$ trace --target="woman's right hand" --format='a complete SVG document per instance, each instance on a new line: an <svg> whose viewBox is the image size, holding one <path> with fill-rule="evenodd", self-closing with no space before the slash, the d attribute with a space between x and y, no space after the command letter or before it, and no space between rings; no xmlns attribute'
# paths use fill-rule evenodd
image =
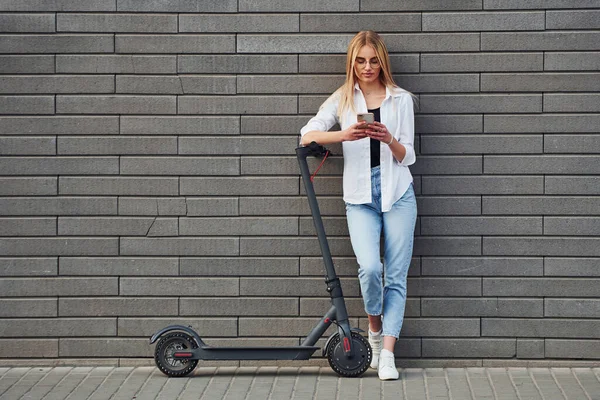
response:
<svg viewBox="0 0 600 400"><path fill-rule="evenodd" d="M361 139L367 137L366 131L367 129L367 125L365 121L361 121L356 123L341 131L342 135L342 142L347 141L352 141Z"/></svg>

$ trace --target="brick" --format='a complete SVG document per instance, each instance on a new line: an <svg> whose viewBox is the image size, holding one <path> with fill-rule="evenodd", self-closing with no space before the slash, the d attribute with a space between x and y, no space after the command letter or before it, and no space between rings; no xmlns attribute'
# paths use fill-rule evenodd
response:
<svg viewBox="0 0 600 400"><path fill-rule="evenodd" d="M450 34L426 33L408 33L404 34L383 34L382 37L385 41L387 47L389 52L454 52L479 51L479 33L454 33ZM427 78L425 75L421 78Z"/></svg>
<svg viewBox="0 0 600 400"><path fill-rule="evenodd" d="M150 32L154 33L167 32L178 32L177 15L141 14L85 14L67 13L69 14L57 14L56 21L56 30L59 32L123 32L127 33L134 32Z"/></svg>
<svg viewBox="0 0 600 400"><path fill-rule="evenodd" d="M284 0L239 0L239 12L311 12L324 11L328 12L345 11L359 11L359 1L355 0L329 0L321 2L315 2L307 0L301 0L291 3Z"/></svg>
<svg viewBox="0 0 600 400"><path fill-rule="evenodd" d="M532 154L546 152L544 148L546 143L542 135L423 135L421 138L421 154L494 154L521 153Z"/></svg>
<svg viewBox="0 0 600 400"><path fill-rule="evenodd" d="M321 254L317 238L294 237L290 238L274 237L257 238L247 237L242 237L240 240L240 255L245 256L320 256ZM330 237L328 240L332 256L350 256L354 254L351 247L349 238L336 238Z"/></svg>
<svg viewBox="0 0 600 400"><path fill-rule="evenodd" d="M469 174L481 174L483 166L482 160L482 156L421 156L418 163L414 164L411 168L411 173L419 175L446 175Z"/></svg>
<svg viewBox="0 0 600 400"><path fill-rule="evenodd" d="M74 76L54 75L8 75L0 77L1 92L6 93L47 93L51 94L58 93L114 93L115 89L113 76L99 75Z"/></svg>
<svg viewBox="0 0 600 400"><path fill-rule="evenodd" d="M415 237L413 254L416 255L428 256L439 255L481 255L481 242L480 238L470 237Z"/></svg>
<svg viewBox="0 0 600 400"><path fill-rule="evenodd" d="M588 217L544 217L544 235L575 236L600 236L600 218Z"/></svg>
<svg viewBox="0 0 600 400"><path fill-rule="evenodd" d="M196 55L178 55L178 73L233 73L237 74L260 73L298 73L298 56L293 55L204 55L200 56Z"/></svg>
<svg viewBox="0 0 600 400"><path fill-rule="evenodd" d="M544 225L541 217L485 217L481 216L473 217L421 217L421 234L425 235L528 235L545 234L546 227L544 219Z"/></svg>
<svg viewBox="0 0 600 400"><path fill-rule="evenodd" d="M241 175L296 175L299 171L298 162L296 157L267 157L263 156L253 157L247 157L241 156ZM335 158L331 157L320 171L319 181L315 181L315 189L318 194L325 194L320 189L319 183L325 180L331 181L332 178L336 180L340 178L327 177L327 175L341 175L343 170L343 160L340 158ZM309 160L309 169L312 171L316 170L321 160L315 159Z"/></svg>
<svg viewBox="0 0 600 400"><path fill-rule="evenodd" d="M163 198L119 197L119 215L152 215L150 216L167 215L173 216L182 215L186 215L187 209L187 198Z"/></svg>
<svg viewBox="0 0 600 400"><path fill-rule="evenodd" d="M331 35L305 34L287 35L283 34L267 35L239 34L237 37L237 53L322 53L326 54L346 52L348 43L351 39L352 35Z"/></svg>
<svg viewBox="0 0 600 400"><path fill-rule="evenodd" d="M600 122L600 115L580 114L569 114L541 115L484 115L485 133L564 133L571 132L584 133L588 132L593 133Z"/></svg>
<svg viewBox="0 0 600 400"><path fill-rule="evenodd" d="M277 332L279 336L284 337L297 336L305 336L315 327L315 318L279 318L275 319L255 317L241 317L239 320L239 336L248 336L267 337L272 336L273 332ZM335 332L333 325L324 333L324 338ZM356 319L350 319L350 326L356 326Z"/></svg>
<svg viewBox="0 0 600 400"><path fill-rule="evenodd" d="M482 202L482 214L521 215L540 215L540 210L544 210L544 215L590 215L597 214L597 211L600 207L600 200L596 197L578 197L556 196L527 196L511 197L508 196L504 197L483 197Z"/></svg>
<svg viewBox="0 0 600 400"><path fill-rule="evenodd" d="M0 155L52 155L56 154L56 137L0 137Z"/></svg>
<svg viewBox="0 0 600 400"><path fill-rule="evenodd" d="M134 136L130 137L116 136L90 137L82 136L78 137L72 136L62 136L57 139L57 148L58 154L65 155L95 155L150 154L154 155L159 154L177 154L177 139L173 137L162 136L148 137Z"/></svg>
<svg viewBox="0 0 600 400"><path fill-rule="evenodd" d="M239 175L239 158L233 157L221 157L217 158L205 157L120 157L120 173L124 175L193 175L197 176L208 175Z"/></svg>
<svg viewBox="0 0 600 400"><path fill-rule="evenodd" d="M221 32L225 33L232 32L240 33L245 32L299 32L299 19L297 14L206 14L202 15L180 15L179 20L179 32Z"/></svg>
<svg viewBox="0 0 600 400"><path fill-rule="evenodd" d="M600 112L600 94L544 94L544 112Z"/></svg>
<svg viewBox="0 0 600 400"><path fill-rule="evenodd" d="M76 134L95 135L118 134L119 129L119 125L118 117L94 116L77 117L69 116L52 116L48 117L29 116L25 117L0 117L0 131L8 135L63 135Z"/></svg>
<svg viewBox="0 0 600 400"><path fill-rule="evenodd" d="M235 216L239 215L238 198L186 198L187 211L186 216Z"/></svg>
<svg viewBox="0 0 600 400"><path fill-rule="evenodd" d="M35 32L55 32L55 14L0 14L0 23L3 27L3 32L26 32L30 33Z"/></svg>
<svg viewBox="0 0 600 400"><path fill-rule="evenodd" d="M479 76L476 74L457 74L453 75L447 74L431 74L413 75L395 75L394 80L403 88L412 92L417 92L422 93L433 92L437 93L442 92L475 92L479 91Z"/></svg>
<svg viewBox="0 0 600 400"><path fill-rule="evenodd" d="M548 91L560 92L579 91L596 91L600 90L599 78L600 74L594 73L514 73L510 74L481 74L481 91L502 92Z"/></svg>
<svg viewBox="0 0 600 400"><path fill-rule="evenodd" d="M298 315L299 306L298 299L292 298L269 298L265 297L257 298L246 298L241 297L237 298L181 298L180 303L180 315L208 316L218 314L220 316L290 316Z"/></svg>
<svg viewBox="0 0 600 400"><path fill-rule="evenodd" d="M147 255L170 256L182 255L187 256L226 256L239 254L239 238L120 238L120 255Z"/></svg>
<svg viewBox="0 0 600 400"><path fill-rule="evenodd" d="M50 53L114 53L114 44L113 35L99 35L59 34L31 34L29 35L2 35L2 39L0 42L0 53L41 53L45 54Z"/></svg>
<svg viewBox="0 0 600 400"><path fill-rule="evenodd" d="M175 178L162 178L152 177L148 178L136 177L117 177L113 178L109 177L60 177L59 184L59 194L88 195L105 195L109 194L118 195L177 195L178 191L178 180Z"/></svg>
<svg viewBox="0 0 600 400"><path fill-rule="evenodd" d="M60 357L80 357L84 358L93 357L153 357L153 348L149 346L147 340L134 338L130 339L116 338L98 339L60 338ZM134 370L130 380L123 387L136 387L134 382L137 374L142 373L138 370ZM114 379L114 372L110 376ZM90 390L94 387L92 383Z"/></svg>
<svg viewBox="0 0 600 400"><path fill-rule="evenodd" d="M155 218L152 223L148 231L147 236L152 237L168 237L179 236L178 218Z"/></svg>
<svg viewBox="0 0 600 400"><path fill-rule="evenodd" d="M51 318L31 319L6 319L0 320L0 337L32 337L39 336L40 332L43 332L49 336L58 337L89 336L111 336L116 335L116 318Z"/></svg>
<svg viewBox="0 0 600 400"><path fill-rule="evenodd" d="M424 113L436 114L443 113L533 113L542 111L542 95L523 95L519 94L503 95L492 94L488 95L477 94L475 95L421 95L419 110Z"/></svg>
<svg viewBox="0 0 600 400"><path fill-rule="evenodd" d="M235 35L229 35L133 35L117 34L115 37L115 53L159 53L168 54L191 53L235 53Z"/></svg>
<svg viewBox="0 0 600 400"><path fill-rule="evenodd" d="M516 354L517 358L533 359L537 359L544 358L544 339L525 339L517 338L517 352Z"/></svg>
<svg viewBox="0 0 600 400"><path fill-rule="evenodd" d="M324 217L323 222L325 229L326 235L339 236L347 236L349 235L347 222L345 217ZM312 235L316 235L316 231L314 227L313 217L307 218L300 218L299 225L299 234L303 236ZM417 222L417 230L419 225Z"/></svg>
<svg viewBox="0 0 600 400"><path fill-rule="evenodd" d="M240 278L240 296L276 296L281 297L290 296L294 297L303 296L317 296L326 294L326 288L322 278L307 278L303 277L285 278L273 278L266 280L263 278ZM359 282L354 278L341 278L341 284L343 289L344 295L352 297L359 296Z"/></svg>
<svg viewBox="0 0 600 400"><path fill-rule="evenodd" d="M480 115L415 115L415 133L483 133L483 117Z"/></svg>
<svg viewBox="0 0 600 400"><path fill-rule="evenodd" d="M130 318L127 317L118 319L118 336L132 336L136 337L145 336L149 337L163 328L170 325L176 325L191 326L201 337L214 336L218 337L237 336L237 322L235 318L161 318Z"/></svg>
<svg viewBox="0 0 600 400"><path fill-rule="evenodd" d="M600 318L600 299L556 299L546 298L544 301L544 316L549 317L572 318Z"/></svg>
<svg viewBox="0 0 600 400"><path fill-rule="evenodd" d="M0 115L5 114L53 114L55 111L53 96L0 96Z"/></svg>
<svg viewBox="0 0 600 400"><path fill-rule="evenodd" d="M22 178L4 177L0 179L0 195L3 196L9 195L16 196L30 195L28 196L53 195L57 193L57 178L51 177L28 177Z"/></svg>
<svg viewBox="0 0 600 400"><path fill-rule="evenodd" d="M47 11L116 11L115 0L59 0L49 2L45 0L30 0L25 2L18 0L2 0L0 3L0 9L4 11L30 11L34 12Z"/></svg>
<svg viewBox="0 0 600 400"><path fill-rule="evenodd" d="M178 300L175 298L134 298L121 297L115 298L87 297L85 298L61 298L58 300L59 316L64 317L80 317L89 316L106 317L113 316L117 317L132 316L160 316L177 315L178 311Z"/></svg>
<svg viewBox="0 0 600 400"><path fill-rule="evenodd" d="M511 72L524 71L542 71L547 64L544 63L544 53L465 53L425 54L421 54L421 72L484 72L507 71Z"/></svg>
<svg viewBox="0 0 600 400"><path fill-rule="evenodd" d="M479 358L483 357L498 358L512 358L516 356L516 339L490 339L486 338L468 339L446 339L426 338L422 340L422 357L440 357L444 358L465 357Z"/></svg>
<svg viewBox="0 0 600 400"><path fill-rule="evenodd" d="M422 257L421 275L460 276L469 276L473 275L478 276L542 276L544 273L544 258L491 257Z"/></svg>
<svg viewBox="0 0 600 400"><path fill-rule="evenodd" d="M217 94L236 94L236 78L231 76L192 76L188 75L166 76L116 76L116 93L170 94L200 94L204 93Z"/></svg>
<svg viewBox="0 0 600 400"><path fill-rule="evenodd" d="M55 72L54 64L55 64L55 55L19 55L15 56L9 55L0 55L0 73L4 74L19 73L29 73L34 74L41 73L50 74Z"/></svg>
<svg viewBox="0 0 600 400"><path fill-rule="evenodd" d="M579 10L575 11L567 10L561 11L546 11L546 29L600 29L600 10Z"/></svg>
<svg viewBox="0 0 600 400"><path fill-rule="evenodd" d="M481 278L443 278L421 277L408 278L408 294L411 296L449 296L451 297L468 295L473 296L481 296Z"/></svg>
<svg viewBox="0 0 600 400"><path fill-rule="evenodd" d="M263 116L241 116L241 134L259 134L263 135L274 134L278 135L285 134L291 134L298 135L301 129L309 120L313 116L273 116L271 115L266 118Z"/></svg>
<svg viewBox="0 0 600 400"><path fill-rule="evenodd" d="M519 0L484 0L484 9L529 9L546 8L550 9L557 8L596 8L598 4L596 0L529 0L525 1Z"/></svg>
<svg viewBox="0 0 600 400"><path fill-rule="evenodd" d="M333 258L334 265L338 276L347 276L356 277L358 272L358 264L356 259L353 254L352 257L337 257ZM322 258L312 257L301 257L300 262L300 275L322 276L325 272L323 260ZM420 257L413 257L409 268L408 275L411 276L416 276L420 275Z"/></svg>
<svg viewBox="0 0 600 400"><path fill-rule="evenodd" d="M119 295L126 296L179 296L183 294L186 296L238 296L240 292L238 285L238 278L193 278L189 277L185 278L124 278L120 279Z"/></svg>
<svg viewBox="0 0 600 400"><path fill-rule="evenodd" d="M71 276L117 276L121 275L130 276L178 275L179 261L177 258L148 258L142 257L138 258L132 257L106 257L102 258L96 257L60 257L60 274Z"/></svg>
<svg viewBox="0 0 600 400"><path fill-rule="evenodd" d="M177 72L177 60L176 56L160 56L156 55L146 56L120 55L56 55L56 72L61 73L113 73L117 74L138 73L172 74Z"/></svg>
<svg viewBox="0 0 600 400"><path fill-rule="evenodd" d="M536 337L540 336L548 338L579 338L583 337L594 338L598 338L598 326L600 322L592 320L538 319L494 319L482 318L482 335L487 336L506 336L529 337Z"/></svg>
<svg viewBox="0 0 600 400"><path fill-rule="evenodd" d="M232 177L210 178L186 178L182 177L180 180L180 195L209 195L213 196L224 195L247 196L274 195L297 195L299 192L299 178L281 177L268 178L254 177L248 177L240 178Z"/></svg>
<svg viewBox="0 0 600 400"><path fill-rule="evenodd" d="M573 256L577 255L584 256L596 256L600 255L600 251L593 245L595 239L591 238L545 237L496 237L492 238L484 238L483 245L483 250L484 254L497 255L503 255L509 252L514 255L555 256Z"/></svg>
<svg viewBox="0 0 600 400"><path fill-rule="evenodd" d="M598 32L573 31L569 32L523 32L481 33L481 50L488 51L533 51L582 50L596 50L599 34Z"/></svg>
<svg viewBox="0 0 600 400"><path fill-rule="evenodd" d="M38 278L28 277L26 278L4 278L0 279L0 285L4 297L37 297L60 296L87 296L118 295L118 282L117 278L59 278L43 277Z"/></svg>
<svg viewBox="0 0 600 400"><path fill-rule="evenodd" d="M332 93L344 83L344 76L330 76L296 75L292 76L288 75L263 75L257 76L241 75L237 77L238 93L248 94L263 93L283 94L294 93Z"/></svg>
<svg viewBox="0 0 600 400"><path fill-rule="evenodd" d="M213 258L209 257L195 258L190 258L186 257L180 259L180 275L199 276L252 276L256 275L261 276L283 276L287 275L298 276L298 258L292 258L277 257L259 258L238 257L232 258Z"/></svg>
<svg viewBox="0 0 600 400"><path fill-rule="evenodd" d="M599 288L597 284L600 280L596 279L558 278L531 278L526 280L519 278L483 278L483 296L504 296L539 297L543 296L552 297L594 297L598 295Z"/></svg>
<svg viewBox="0 0 600 400"><path fill-rule="evenodd" d="M501 156L485 155L485 162L484 173L489 174L517 174L521 173L538 174L595 174L600 173L600 158L592 155L580 155L576 156L564 155L512 156Z"/></svg>
<svg viewBox="0 0 600 400"><path fill-rule="evenodd" d="M106 96L82 96L56 95L57 113L72 114L100 113L107 114L176 114L176 96L144 96L128 95Z"/></svg>
<svg viewBox="0 0 600 400"><path fill-rule="evenodd" d="M545 29L545 12L492 12L432 13L423 13L422 31L500 31L525 30L532 31Z"/></svg>
<svg viewBox="0 0 600 400"><path fill-rule="evenodd" d="M0 355L4 358L54 358L58 357L58 339L22 339L4 339L0 340Z"/></svg>
<svg viewBox="0 0 600 400"><path fill-rule="evenodd" d="M57 317L57 302L56 298L34 298L32 299L0 299L0 317L4 318L9 317Z"/></svg>
<svg viewBox="0 0 600 400"><path fill-rule="evenodd" d="M114 157L3 157L0 161L0 170L7 175L46 175L69 174L81 174L85 175L94 174L113 174L118 173L118 158Z"/></svg>
<svg viewBox="0 0 600 400"><path fill-rule="evenodd" d="M453 0L441 2L434 0L361 0L361 11L421 11L432 10L479 10L482 8L482 4L480 0Z"/></svg>
<svg viewBox="0 0 600 400"><path fill-rule="evenodd" d="M58 265L57 258L48 258L50 257L40 258L29 257L27 258L0 258L0 276L48 276L57 275L57 267Z"/></svg>
<svg viewBox="0 0 600 400"><path fill-rule="evenodd" d="M557 358L561 359L566 358L570 359L574 358L581 359L597 359L600 355L600 340L571 340L545 339L545 356L549 358Z"/></svg>
<svg viewBox="0 0 600 400"><path fill-rule="evenodd" d="M62 236L141 236L147 235L154 219L150 217L146 218L142 217L58 217L58 234Z"/></svg>
<svg viewBox="0 0 600 400"><path fill-rule="evenodd" d="M444 337L479 337L480 333L480 322L479 318L406 318L403 324L400 336L431 337L439 336L439 332L444 332Z"/></svg>
<svg viewBox="0 0 600 400"><path fill-rule="evenodd" d="M10 256L13 255L25 256L36 255L48 256L85 255L116 255L118 251L118 239L100 238L57 238L0 238L0 253Z"/></svg>
<svg viewBox="0 0 600 400"><path fill-rule="evenodd" d="M513 298L507 299L487 298L421 298L421 310L422 316L439 317L530 317L532 318L544 316L544 303L542 299L517 299Z"/></svg>
<svg viewBox="0 0 600 400"><path fill-rule="evenodd" d="M600 194L600 186L598 186L600 179L599 177L589 176L547 176L545 179L545 193L550 194L587 194L589 195Z"/></svg>
<svg viewBox="0 0 600 400"><path fill-rule="evenodd" d="M271 96L267 97L261 96L180 96L178 99L178 112L181 114L285 114L296 113L297 109L297 98L294 96Z"/></svg>
<svg viewBox="0 0 600 400"><path fill-rule="evenodd" d="M345 74L346 55L320 55L304 54L299 56L298 67L299 71L291 71L294 72L318 74L329 73L336 73ZM414 73L419 72L419 54L389 54L392 73Z"/></svg>
<svg viewBox="0 0 600 400"><path fill-rule="evenodd" d="M295 154L294 149L298 144L297 137L270 137L266 136L256 137L228 137L217 136L213 137L179 137L179 154L206 155L270 155L274 154L283 155L290 155Z"/></svg>
<svg viewBox="0 0 600 400"><path fill-rule="evenodd" d="M600 271L597 267L598 263L598 259L590 258L576 258L554 257L546 257L544 260L544 275L549 276L575 276L592 277L596 276L600 277Z"/></svg>
<svg viewBox="0 0 600 400"><path fill-rule="evenodd" d="M19 218L0 218L0 236L56 236L56 218L27 218L21 217Z"/></svg>
<svg viewBox="0 0 600 400"><path fill-rule="evenodd" d="M154 12L171 12L186 13L190 12L203 13L226 12L237 12L237 2L234 0L224 0L217 3L205 0L169 0L165 1L131 0L118 0L117 11Z"/></svg>
<svg viewBox="0 0 600 400"><path fill-rule="evenodd" d="M300 316L322 316L331 308L331 299L327 298L300 298ZM348 313L350 317L363 317L365 314L364 304L362 298L350 298L346 297L345 301ZM404 315L408 317L419 316L420 314L420 299L416 298L406 298L406 305Z"/></svg>
<svg viewBox="0 0 600 400"><path fill-rule="evenodd" d="M559 71L564 70L587 70L592 71L600 69L600 53L596 52L544 52L544 69L550 71L555 70Z"/></svg>
<svg viewBox="0 0 600 400"><path fill-rule="evenodd" d="M417 207L419 215L481 215L481 197L468 197L464 196L456 197L432 197L422 196L417 199Z"/></svg>
<svg viewBox="0 0 600 400"><path fill-rule="evenodd" d="M329 13L325 14L300 14L300 32L354 32L372 29L373 26L377 26L377 31L382 32L388 31L395 32L402 32L421 31L421 14L417 13L387 14L368 13L352 14L342 14Z"/></svg>
<svg viewBox="0 0 600 400"><path fill-rule="evenodd" d="M247 236L268 235L272 236L281 235L298 235L298 217L270 217L266 218L254 217L218 218L210 217L212 218L180 218L180 235L185 236Z"/></svg>
<svg viewBox="0 0 600 400"><path fill-rule="evenodd" d="M41 197L37 198L19 197L8 198L0 199L0 208L2 215L85 215L107 215L116 214L117 210L117 199L109 197Z"/></svg>
<svg viewBox="0 0 600 400"><path fill-rule="evenodd" d="M298 112L300 113L313 115L317 113L320 107L328 97L327 95L300 95L298 99L299 102L298 107ZM333 127L329 130L340 130Z"/></svg>
<svg viewBox="0 0 600 400"><path fill-rule="evenodd" d="M311 215L310 208L306 197L241 197L239 203L239 209L240 215ZM345 215L345 207L344 203L340 197L330 197L318 196L319 208L322 216Z"/></svg>
<svg viewBox="0 0 600 400"><path fill-rule="evenodd" d="M153 116L149 117L139 116L121 116L121 134L132 135L233 135L240 134L240 126L239 117L214 117L210 116L196 117L191 117L181 116L173 117Z"/></svg>

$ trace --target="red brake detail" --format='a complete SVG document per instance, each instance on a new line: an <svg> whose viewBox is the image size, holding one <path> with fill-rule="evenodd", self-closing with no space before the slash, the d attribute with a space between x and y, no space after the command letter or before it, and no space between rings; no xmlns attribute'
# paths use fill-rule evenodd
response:
<svg viewBox="0 0 600 400"><path fill-rule="evenodd" d="M175 352L174 355L174 357L192 357L192 353L186 352Z"/></svg>
<svg viewBox="0 0 600 400"><path fill-rule="evenodd" d="M345 352L349 352L350 350L350 343L348 338L344 338L344 348Z"/></svg>
<svg viewBox="0 0 600 400"><path fill-rule="evenodd" d="M325 323L329 323L330 321L329 317L328 319L327 317L324 321Z"/></svg>
<svg viewBox="0 0 600 400"><path fill-rule="evenodd" d="M314 178L324 163L330 152L328 149L321 163L315 171L311 176L310 179L312 183L314 179Z"/></svg>

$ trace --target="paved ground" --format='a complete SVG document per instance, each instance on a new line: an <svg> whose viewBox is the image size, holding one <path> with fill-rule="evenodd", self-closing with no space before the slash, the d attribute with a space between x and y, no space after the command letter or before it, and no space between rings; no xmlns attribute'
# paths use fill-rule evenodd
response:
<svg viewBox="0 0 600 400"><path fill-rule="evenodd" d="M154 367L66 367L0 368L0 400L33 399L55 400L60 399L78 400L83 399L251 399L324 399L328 400L373 399L424 399L431 400L452 399L456 400L473 399L543 399L547 400L564 399L600 400L600 368L431 368L423 369L411 368L401 369L401 380L381 383L372 370L359 379L340 379L329 368L309 367L294 368L260 367L211 367L197 368L192 376L184 378L167 378Z"/></svg>

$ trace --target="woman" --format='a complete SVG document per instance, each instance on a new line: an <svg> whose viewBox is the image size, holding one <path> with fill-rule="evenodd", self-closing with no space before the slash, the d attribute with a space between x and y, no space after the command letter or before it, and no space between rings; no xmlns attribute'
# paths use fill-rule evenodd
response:
<svg viewBox="0 0 600 400"><path fill-rule="evenodd" d="M412 176L408 167L415 162L414 135L413 95L397 86L393 81L387 49L379 35L372 31L361 31L353 38L348 47L345 82L320 108L319 112L301 130L301 145L307 145L314 141L323 145L342 142L344 158L343 191L351 243L359 265L358 274L364 303L369 322L369 341L373 350L372 368L377 368L381 380L398 379L394 356L394 347L403 323L406 298L406 279L412 255L414 230L417 212ZM357 122L357 113L368 112L374 113L375 122L368 124ZM380 239L382 231L384 239L384 265L380 258ZM336 123L340 124L342 131L327 131ZM385 275L385 281L382 285L382 271Z"/></svg>

